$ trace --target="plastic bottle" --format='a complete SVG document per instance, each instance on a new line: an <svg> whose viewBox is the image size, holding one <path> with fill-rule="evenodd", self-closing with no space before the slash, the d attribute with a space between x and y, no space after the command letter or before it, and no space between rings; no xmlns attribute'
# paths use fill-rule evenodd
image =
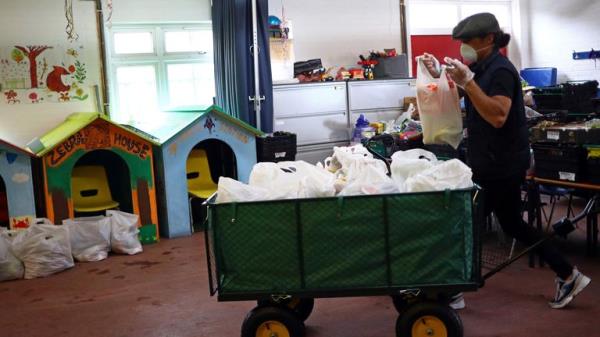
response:
<svg viewBox="0 0 600 337"><path fill-rule="evenodd" d="M375 130L371 127L369 122L362 113L357 120L353 132L352 143L357 144L361 143L362 139L368 138L375 135Z"/></svg>

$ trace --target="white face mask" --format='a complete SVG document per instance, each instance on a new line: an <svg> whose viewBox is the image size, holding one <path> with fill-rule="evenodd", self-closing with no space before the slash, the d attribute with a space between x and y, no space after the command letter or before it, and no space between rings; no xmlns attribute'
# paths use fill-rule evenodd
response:
<svg viewBox="0 0 600 337"><path fill-rule="evenodd" d="M490 48L491 46L484 47L480 49L476 50L468 44L462 43L460 49L460 53L464 60L468 62L468 63L472 63L477 62L478 58L478 56L477 52Z"/></svg>

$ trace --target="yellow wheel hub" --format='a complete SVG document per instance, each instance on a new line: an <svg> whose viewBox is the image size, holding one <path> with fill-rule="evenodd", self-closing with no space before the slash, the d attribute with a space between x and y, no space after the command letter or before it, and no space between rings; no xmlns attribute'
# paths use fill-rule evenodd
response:
<svg viewBox="0 0 600 337"><path fill-rule="evenodd" d="M286 326L280 322L276 321L266 321L260 325L257 329L256 333L256 337L290 337L290 334Z"/></svg>
<svg viewBox="0 0 600 337"><path fill-rule="evenodd" d="M433 316L422 316L416 320L413 324L412 329L412 337L448 337L448 332L444 322L437 317Z"/></svg>

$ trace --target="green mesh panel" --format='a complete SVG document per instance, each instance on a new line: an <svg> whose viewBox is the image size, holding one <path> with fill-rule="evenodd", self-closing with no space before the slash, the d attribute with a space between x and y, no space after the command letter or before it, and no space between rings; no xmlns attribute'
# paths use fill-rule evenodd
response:
<svg viewBox="0 0 600 337"><path fill-rule="evenodd" d="M227 204L210 204L208 235L211 259L216 268L216 284L221 294L251 293L273 294L296 293L307 291L396 288L436 285L471 284L475 282L478 260L473 231L472 189L443 192L309 199Z"/></svg>

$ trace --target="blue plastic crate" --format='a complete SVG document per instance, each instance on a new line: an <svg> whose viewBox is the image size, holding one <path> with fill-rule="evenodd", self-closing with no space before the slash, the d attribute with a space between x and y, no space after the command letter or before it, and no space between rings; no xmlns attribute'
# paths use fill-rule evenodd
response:
<svg viewBox="0 0 600 337"><path fill-rule="evenodd" d="M557 68L546 67L548 68L526 68L521 70L520 74L523 79L528 82L529 85L537 87L542 87L555 86L557 83Z"/></svg>

